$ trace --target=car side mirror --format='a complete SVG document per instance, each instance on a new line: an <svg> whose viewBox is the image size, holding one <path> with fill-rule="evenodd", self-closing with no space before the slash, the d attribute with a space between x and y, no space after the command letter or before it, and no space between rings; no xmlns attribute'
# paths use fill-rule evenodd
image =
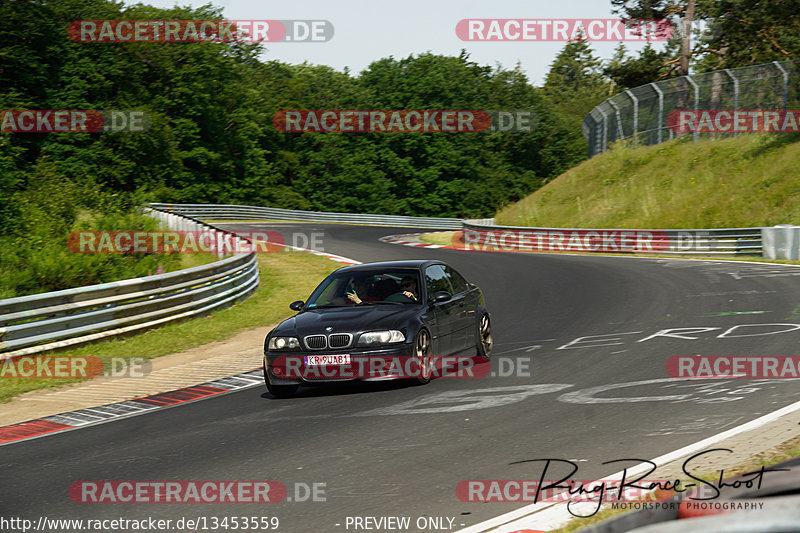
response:
<svg viewBox="0 0 800 533"><path fill-rule="evenodd" d="M291 309L295 311L301 311L305 303L304 301L300 300L292 302L289 306L290 308Z"/></svg>
<svg viewBox="0 0 800 533"><path fill-rule="evenodd" d="M452 297L452 296L449 292L445 291L439 291L434 294L433 301L435 303L440 303L449 301Z"/></svg>

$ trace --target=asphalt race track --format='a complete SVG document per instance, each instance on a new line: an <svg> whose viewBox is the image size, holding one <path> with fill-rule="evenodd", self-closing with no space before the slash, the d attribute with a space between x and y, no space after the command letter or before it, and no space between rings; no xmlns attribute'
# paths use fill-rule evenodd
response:
<svg viewBox="0 0 800 533"><path fill-rule="evenodd" d="M800 400L798 382L782 380L669 380L664 366L670 357L684 355L800 355L800 330L786 324L800 324L800 268L756 264L587 256L461 252L456 250L411 248L378 242L380 236L421 231L417 229L305 224L302 231L324 231L324 251L364 261L435 257L449 262L482 288L493 316L495 375L479 379L439 379L425 386L376 383L302 389L297 398L273 400L262 386L144 415L2 447L0 515L10 517L88 518L279 517L279 531L308 532L348 531L347 516L444 517L442 530L459 529L522 506L508 503L465 503L455 496L458 482L469 479L538 479L542 464L517 462L540 458L580 460L577 479L596 479L622 469L602 462L622 458L652 459ZM84 480L274 480L285 484L293 501L305 485L324 483L325 502L295 501L267 504L78 504L67 495L71 483ZM288 229L286 225L237 225L241 230Z"/></svg>

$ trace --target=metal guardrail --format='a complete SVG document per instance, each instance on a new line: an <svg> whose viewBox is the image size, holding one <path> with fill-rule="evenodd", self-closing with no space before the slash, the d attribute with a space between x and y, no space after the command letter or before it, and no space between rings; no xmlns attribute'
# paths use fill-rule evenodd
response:
<svg viewBox="0 0 800 533"><path fill-rule="evenodd" d="M441 229L461 229L462 219L455 218L421 217L394 215L362 214L327 212L319 212L239 205L176 204L152 203L151 208L204 220L285 220L330 223L337 223ZM480 219L477 223L489 221L493 222L493 219Z"/></svg>
<svg viewBox="0 0 800 533"><path fill-rule="evenodd" d="M101 339L141 331L177 320L201 315L248 297L259 285L258 267L255 253L235 255L210 264L168 273L8 299L0 300L0 359L4 359L82 344ZM180 216L155 211L148 213L166 222L171 229L184 231L197 230L213 231L228 234L206 224Z"/></svg>
<svg viewBox="0 0 800 533"><path fill-rule="evenodd" d="M206 265L169 273L9 299L0 300L0 360L13 357L82 344L101 339L140 331L181 319L201 315L247 297L257 288L259 281L256 253L237 255ZM768 243L767 255L773 257L800 253L800 227L664 230L542 228L492 225L495 219L468 220L402 216L323 213L247 206L190 204L151 204L145 212L179 231L209 231L232 235L196 219L250 220L255 219L296 220L453 229L463 229L466 248L491 246L510 251L610 252L713 255L762 254L762 242ZM233 235L234 243L242 239Z"/></svg>
<svg viewBox="0 0 800 533"><path fill-rule="evenodd" d="M477 225L465 222L463 226L465 247L475 249L489 246L510 251L568 252L625 253L643 253L689 255L762 255L762 232L772 228L693 229L604 229L548 228Z"/></svg>
<svg viewBox="0 0 800 533"><path fill-rule="evenodd" d="M609 149L610 144L621 139L629 139L638 144L647 145L660 143L685 134L677 133L668 127L667 120L670 112L680 109L689 110L750 110L755 109L786 110L791 106L800 106L800 78L796 61L776 61L771 63L684 76L660 81L633 88L613 96L597 106L584 118L582 126L583 134L588 142L588 158ZM701 135L733 136L737 133L703 133L693 132L693 141Z"/></svg>

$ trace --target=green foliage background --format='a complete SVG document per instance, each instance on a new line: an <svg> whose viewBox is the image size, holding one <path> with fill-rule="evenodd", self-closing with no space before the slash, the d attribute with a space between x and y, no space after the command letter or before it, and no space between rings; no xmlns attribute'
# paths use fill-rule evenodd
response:
<svg viewBox="0 0 800 533"><path fill-rule="evenodd" d="M9 0L0 9L0 53L9 59L0 70L0 105L5 109L145 109L153 118L153 126L143 134L3 134L0 157L4 172L3 190L13 192L28 189L31 172L42 160L51 161L53 174L83 189L117 193L140 201L244 203L317 210L336 210L399 214L477 217L493 215L497 208L529 193L582 158L580 131L569 127L521 72L477 65L465 54L455 58L427 53L405 59L381 58L357 76L324 67L259 61L260 45L249 43L108 43L86 44L69 41L66 29L70 21L81 19L201 19L224 18L215 8L161 10L140 4L127 8L106 0ZM272 115L280 109L523 109L535 112L539 127L526 134L431 134L281 133L272 127ZM4 227L15 219L14 201L4 216Z"/></svg>
<svg viewBox="0 0 800 533"><path fill-rule="evenodd" d="M0 298L149 273L155 261L166 269L180 266L167 258L133 256L102 258L67 253L65 235L76 228L114 230L149 224L132 210L145 202L240 203L297 209L432 216L486 217L533 192L584 159L587 145L581 134L581 121L591 108L619 90L672 75L679 42L675 38L661 51L648 46L631 58L621 45L612 60L603 65L586 41L569 42L555 58L542 88L533 87L519 68L507 69L476 64L464 51L457 57L426 53L405 58L379 58L357 75L323 66L264 61L259 43L79 43L69 40L67 29L71 21L86 19L222 19L222 10L214 7L160 9L141 4L129 6L109 0L0 0L0 109L138 109L148 111L153 123L145 133L0 134ZM699 71L796 58L800 50L797 0L697 0L696 18L709 22L709 32L693 41L693 67ZM287 109L445 109L528 110L536 114L537 128L528 133L282 133L271 126L274 112ZM611 0L611 5L623 16L679 19L688 0Z"/></svg>
<svg viewBox="0 0 800 533"><path fill-rule="evenodd" d="M0 298L116 279L152 271L154 258L136 256L105 258L72 255L65 249L66 234L74 229L128 229L148 223L131 211L146 202L240 203L299 209L436 216L483 217L537 189L584 157L586 147L580 134L521 72L477 65L464 53L455 58L427 53L402 59L380 58L358 75L309 64L293 65L261 59L262 46L252 43L78 43L70 40L66 30L71 21L85 19L221 19L223 13L215 7L159 9L141 4L128 7L108 0L5 0L0 3L0 109L139 109L149 112L153 125L144 133L0 134L0 243L5 251L0 262ZM533 111L539 121L536 130L526 133L423 134L281 133L272 126L272 116L280 109L521 109Z"/></svg>

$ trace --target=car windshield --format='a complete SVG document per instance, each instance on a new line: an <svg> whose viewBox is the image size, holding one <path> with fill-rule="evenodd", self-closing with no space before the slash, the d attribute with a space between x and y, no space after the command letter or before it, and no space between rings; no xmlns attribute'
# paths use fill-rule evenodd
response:
<svg viewBox="0 0 800 533"><path fill-rule="evenodd" d="M306 303L306 308L335 307L374 304L415 304L421 301L419 278L418 270L402 269L391 269L389 270L368 270L333 273L316 288Z"/></svg>

